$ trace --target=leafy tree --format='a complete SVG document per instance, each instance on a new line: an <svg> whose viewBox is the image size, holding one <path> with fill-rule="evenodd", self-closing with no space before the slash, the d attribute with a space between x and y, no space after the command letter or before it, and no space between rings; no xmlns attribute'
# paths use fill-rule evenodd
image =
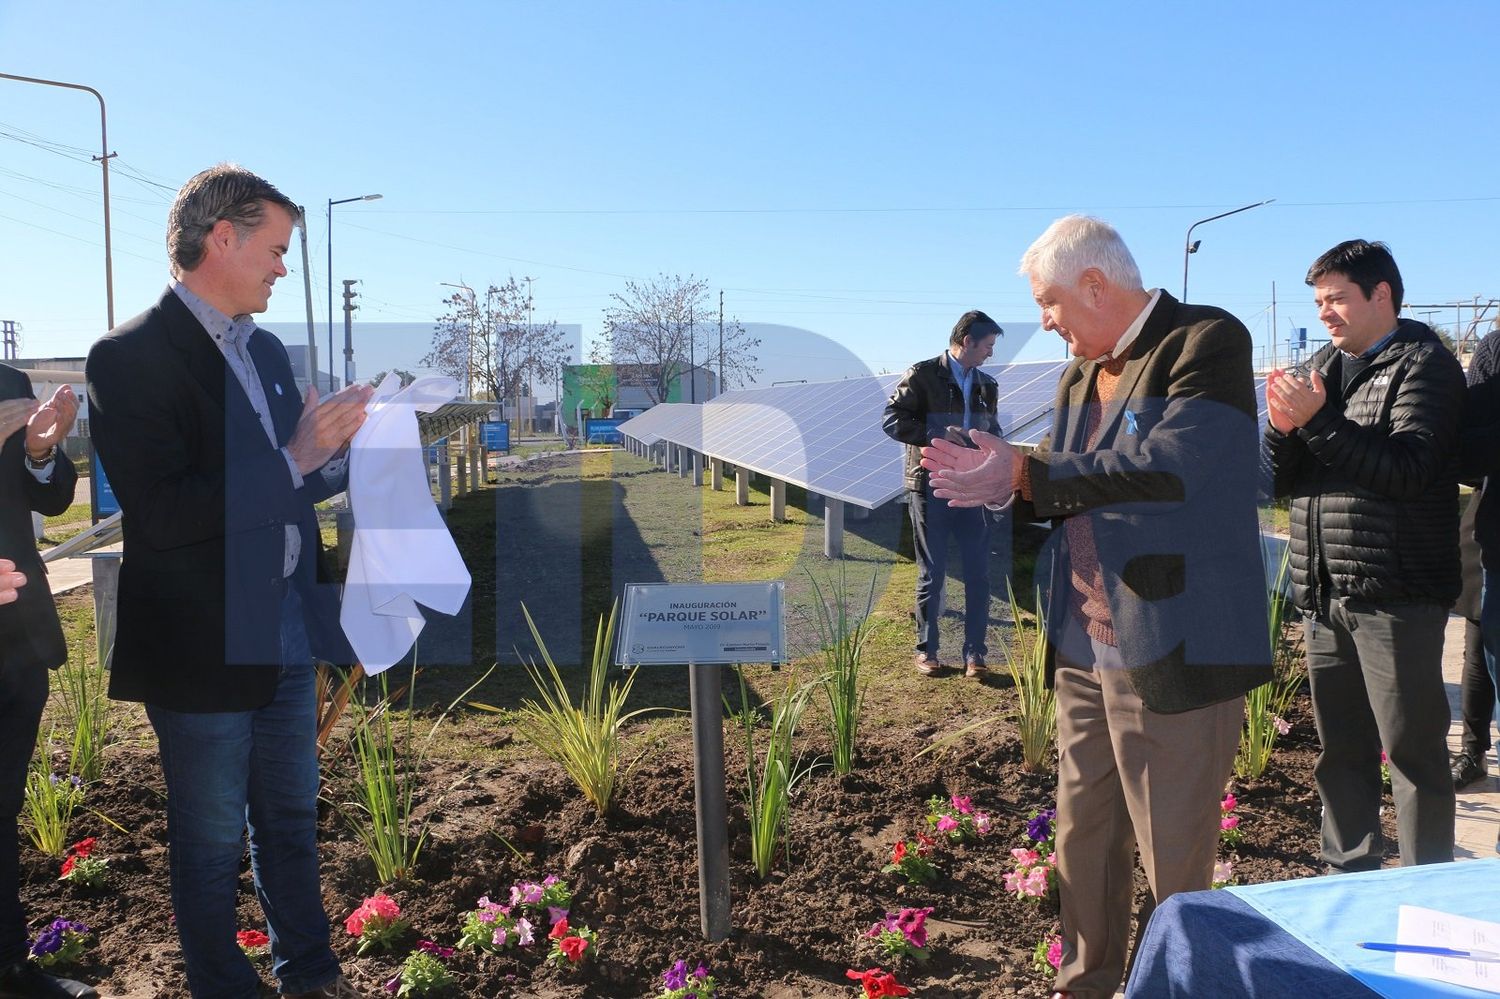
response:
<svg viewBox="0 0 1500 999"><path fill-rule="evenodd" d="M422 364L464 381L467 372L474 396L498 401L521 394L528 376L549 377L567 360L567 344L555 321L538 324L530 322L533 302L528 289L511 276L502 286L490 285L482 296L461 290L443 300L448 310L436 320L431 347Z"/></svg>
<svg viewBox="0 0 1500 999"><path fill-rule="evenodd" d="M591 359L596 363L611 363L639 377L652 403L664 402L671 384L694 363L711 370L723 370L724 381L735 384L753 383L760 371L754 351L761 345L759 339L749 336L737 319L725 319L721 348L716 305L710 302L707 279L661 274L647 281L627 281L624 292L611 294L612 304L605 308L602 337L592 346Z"/></svg>

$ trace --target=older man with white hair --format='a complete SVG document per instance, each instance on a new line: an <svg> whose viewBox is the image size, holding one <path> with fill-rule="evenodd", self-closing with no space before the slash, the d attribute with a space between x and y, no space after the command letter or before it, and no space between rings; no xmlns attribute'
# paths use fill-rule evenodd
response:
<svg viewBox="0 0 1500 999"><path fill-rule="evenodd" d="M958 506L1017 501L1017 516L1052 519L1055 529L1039 563L1051 642L1049 672L1057 692L1059 767L1057 839L1063 947L1055 995L1079 999L1113 996L1126 971L1135 846L1139 847L1151 893L1138 916L1141 928L1157 903L1176 892L1210 887L1218 834L1219 802L1233 763L1243 718L1243 693L1272 677L1256 514L1257 430L1249 331L1223 309L1179 303L1162 290L1144 290L1134 259L1114 228L1096 219L1073 215L1054 222L1023 256L1020 267L1042 312L1042 325L1068 342L1074 359L1060 379L1051 436L1028 456L998 438L974 432L977 451L936 440L923 453L937 495Z"/></svg>

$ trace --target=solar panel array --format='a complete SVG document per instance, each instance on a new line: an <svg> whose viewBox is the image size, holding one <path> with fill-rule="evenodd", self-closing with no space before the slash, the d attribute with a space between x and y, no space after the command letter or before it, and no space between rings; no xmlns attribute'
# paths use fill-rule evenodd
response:
<svg viewBox="0 0 1500 999"><path fill-rule="evenodd" d="M830 382L731 391L703 405L675 403L657 405L619 426L622 434L647 446L665 441L804 488L811 492L873 510L899 496L904 487L902 446L885 435L881 428L883 410L900 376L884 375ZM1018 362L983 369L997 379L997 413L1006 438L1014 444L1036 446L1051 430L1057 382L1068 361ZM1266 419L1265 377L1255 379L1259 421Z"/></svg>
<svg viewBox="0 0 1500 999"><path fill-rule="evenodd" d="M897 497L903 489L903 448L881 431L882 412L900 376L880 375L834 382L790 385L729 392L704 405L662 404L620 425L620 433L647 446L666 441L768 476L800 485L818 494L872 509ZM1049 412L1057 379L1066 361L1045 361L985 367L998 383L997 409L1002 427L1009 428Z"/></svg>

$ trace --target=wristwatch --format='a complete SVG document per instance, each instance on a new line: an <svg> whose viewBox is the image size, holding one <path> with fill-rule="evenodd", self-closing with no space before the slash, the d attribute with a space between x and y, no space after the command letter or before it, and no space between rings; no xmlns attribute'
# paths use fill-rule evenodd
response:
<svg viewBox="0 0 1500 999"><path fill-rule="evenodd" d="M32 457L29 452L25 452L26 461L29 468L39 470L45 468L53 462L55 455L55 447L49 449L44 458L39 460Z"/></svg>

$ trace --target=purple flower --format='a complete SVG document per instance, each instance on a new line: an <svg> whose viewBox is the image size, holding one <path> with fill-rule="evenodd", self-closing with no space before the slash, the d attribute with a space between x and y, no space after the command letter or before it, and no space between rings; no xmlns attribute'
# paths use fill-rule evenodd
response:
<svg viewBox="0 0 1500 999"><path fill-rule="evenodd" d="M705 965L700 960L700 962L693 973L693 976L701 981L709 977L709 972Z"/></svg>
<svg viewBox="0 0 1500 999"><path fill-rule="evenodd" d="M1027 837L1034 842L1042 842L1050 838L1052 834L1052 824L1057 816L1054 808L1041 811L1027 822Z"/></svg>
<svg viewBox="0 0 1500 999"><path fill-rule="evenodd" d="M687 976L687 965L685 959L678 959L670 969L662 974L665 986L669 990L675 990L685 988Z"/></svg>
<svg viewBox="0 0 1500 999"><path fill-rule="evenodd" d="M386 982L383 987L385 991L394 994L398 993L401 982L399 974Z"/></svg>
<svg viewBox="0 0 1500 999"><path fill-rule="evenodd" d="M560 921L567 918L569 911L567 908L561 908L552 906L548 906L549 927L555 925Z"/></svg>

